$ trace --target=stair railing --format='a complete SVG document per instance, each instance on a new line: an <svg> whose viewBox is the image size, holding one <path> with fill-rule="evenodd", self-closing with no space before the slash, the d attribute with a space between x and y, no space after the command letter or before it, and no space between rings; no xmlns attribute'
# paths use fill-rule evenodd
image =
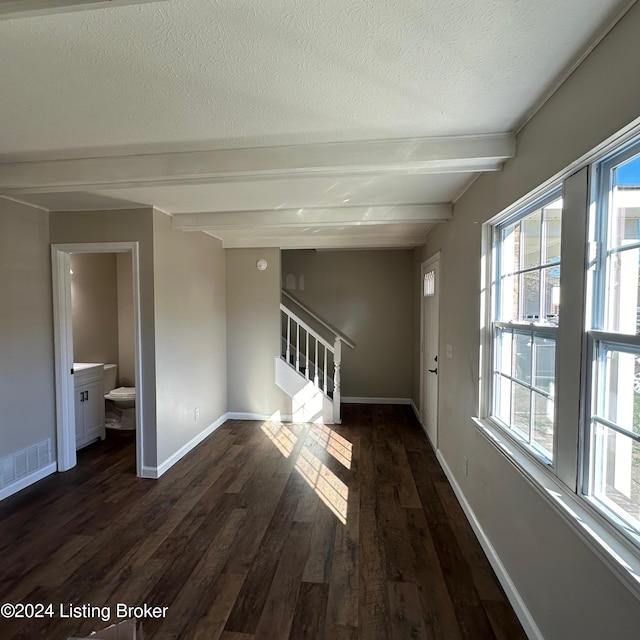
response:
<svg viewBox="0 0 640 640"><path fill-rule="evenodd" d="M281 296L300 309L309 317L313 319L317 324L325 328L330 335L340 337L341 342L345 344L353 350L356 346L354 342L336 328L329 324L315 313L299 300L284 289L281 289Z"/></svg>
<svg viewBox="0 0 640 640"><path fill-rule="evenodd" d="M340 423L341 384L340 377L343 338L336 334L332 345L291 310L281 303L280 306L283 325L283 350L282 357L302 375L327 395L332 395L334 423ZM332 379L330 375L331 369L333 374Z"/></svg>

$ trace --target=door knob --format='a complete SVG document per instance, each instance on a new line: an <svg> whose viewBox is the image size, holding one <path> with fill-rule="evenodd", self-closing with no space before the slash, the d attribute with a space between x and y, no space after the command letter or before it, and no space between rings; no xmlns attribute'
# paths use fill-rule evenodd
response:
<svg viewBox="0 0 640 640"><path fill-rule="evenodd" d="M438 371L438 369L436 368L434 369L429 369L428 371L431 373L433 373L437 375Z"/></svg>

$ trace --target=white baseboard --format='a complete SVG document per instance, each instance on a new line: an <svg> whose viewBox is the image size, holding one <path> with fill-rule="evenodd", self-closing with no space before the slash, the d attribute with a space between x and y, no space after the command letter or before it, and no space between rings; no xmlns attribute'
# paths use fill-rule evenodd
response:
<svg viewBox="0 0 640 640"><path fill-rule="evenodd" d="M476 517L464 494L439 450L437 450L436 456L469 522L504 590L506 595L526 633L529 640L545 640L526 606L493 546Z"/></svg>
<svg viewBox="0 0 640 640"><path fill-rule="evenodd" d="M182 458L210 435L224 423L228 420L228 414L225 413L163 462L157 467L151 467L143 466L141 476L145 478L152 478L156 479L161 476Z"/></svg>
<svg viewBox="0 0 640 640"><path fill-rule="evenodd" d="M52 462L28 475L23 477L0 490L0 500L3 500L27 487L52 474L57 471L57 462Z"/></svg>
<svg viewBox="0 0 640 640"><path fill-rule="evenodd" d="M413 400L410 401L411 406L416 418L421 425L422 423L422 418L418 409Z"/></svg>
<svg viewBox="0 0 640 640"><path fill-rule="evenodd" d="M408 398L363 397L342 397L340 402L347 404L390 404L409 405L412 401Z"/></svg>
<svg viewBox="0 0 640 640"><path fill-rule="evenodd" d="M280 414L276 419L275 414L261 414L246 412L229 412L227 415L229 420L230 419L252 421L271 421L276 420L280 422L292 422L292 415L284 415Z"/></svg>

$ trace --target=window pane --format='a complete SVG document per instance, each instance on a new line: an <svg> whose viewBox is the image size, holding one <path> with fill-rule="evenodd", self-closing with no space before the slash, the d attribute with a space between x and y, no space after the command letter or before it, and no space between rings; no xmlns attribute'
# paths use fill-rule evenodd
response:
<svg viewBox="0 0 640 640"><path fill-rule="evenodd" d="M541 277L543 293L543 305L542 316L545 321L552 324L558 324L560 309L560 266L554 266L541 271Z"/></svg>
<svg viewBox="0 0 640 640"><path fill-rule="evenodd" d="M530 416L531 412L530 391L528 388L514 382L512 386L512 404L513 416L511 426L517 432L528 442L530 441Z"/></svg>
<svg viewBox="0 0 640 640"><path fill-rule="evenodd" d="M594 426L594 434L592 450L593 487L592 495L609 509L638 530L640 523L640 445L628 437L596 422Z"/></svg>
<svg viewBox="0 0 640 640"><path fill-rule="evenodd" d="M613 199L609 219L609 247L618 247L640 241L640 192L637 187L640 183L640 155L620 165L612 171L611 182Z"/></svg>
<svg viewBox="0 0 640 640"><path fill-rule="evenodd" d="M542 449L545 456L551 460L553 456L554 409L554 404L553 400L533 391L534 416L533 423L533 441Z"/></svg>
<svg viewBox="0 0 640 640"><path fill-rule="evenodd" d="M540 265L541 232L542 220L542 214L540 210L523 219L521 223L522 227L522 237L521 241L522 245L523 263L524 269Z"/></svg>
<svg viewBox="0 0 640 640"><path fill-rule="evenodd" d="M548 263L560 261L561 235L562 200L560 199L544 208L544 251L543 262Z"/></svg>
<svg viewBox="0 0 640 640"><path fill-rule="evenodd" d="M519 319L520 315L519 310L519 284L520 276L507 276L500 279L500 307L498 315L498 319L505 322Z"/></svg>
<svg viewBox="0 0 640 640"><path fill-rule="evenodd" d="M556 343L555 339L541 336L535 336L533 348L534 354L534 386L546 392L552 396L554 395L555 367L555 353Z"/></svg>
<svg viewBox="0 0 640 640"><path fill-rule="evenodd" d="M607 272L607 297L606 330L634 334L638 333L638 310L639 264L640 250L636 248L620 251L609 256Z"/></svg>
<svg viewBox="0 0 640 640"><path fill-rule="evenodd" d="M519 380L528 384L531 384L532 358L532 338L531 334L525 334L516 332L514 335L513 348L513 371L512 375Z"/></svg>
<svg viewBox="0 0 640 640"><path fill-rule="evenodd" d="M495 390L494 391L494 410L495 416L505 424L510 426L511 420L511 380L500 375L496 375L494 381Z"/></svg>
<svg viewBox="0 0 640 640"><path fill-rule="evenodd" d="M520 270L520 223L518 222L503 229L501 235L501 274L512 274Z"/></svg>
<svg viewBox="0 0 640 640"><path fill-rule="evenodd" d="M496 345L495 368L497 371L505 374L510 375L512 370L512 333L510 329L496 328Z"/></svg>
<svg viewBox="0 0 640 640"><path fill-rule="evenodd" d="M423 295L426 297L430 297L435 295L435 270L433 270L424 274L423 291Z"/></svg>
<svg viewBox="0 0 640 640"><path fill-rule="evenodd" d="M522 315L518 319L537 323L540 319L540 271L534 271L520 275L521 299L521 305L520 310Z"/></svg>
<svg viewBox="0 0 640 640"><path fill-rule="evenodd" d="M640 434L640 396L636 390L639 386L640 376L639 357L633 353L606 349L604 363L604 379L601 393L605 396L599 399L597 406L602 407L603 417L623 428Z"/></svg>

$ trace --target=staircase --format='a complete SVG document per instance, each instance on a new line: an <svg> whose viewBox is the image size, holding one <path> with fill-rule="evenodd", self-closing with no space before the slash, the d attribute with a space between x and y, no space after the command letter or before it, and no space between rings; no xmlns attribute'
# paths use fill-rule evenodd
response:
<svg viewBox="0 0 640 640"><path fill-rule="evenodd" d="M292 398L292 419L296 422L320 422L326 424L340 423L340 402L341 398L340 381L343 343L352 348L356 346L348 338L332 327L286 292L282 290L281 315L281 354L275 358L275 383Z"/></svg>

